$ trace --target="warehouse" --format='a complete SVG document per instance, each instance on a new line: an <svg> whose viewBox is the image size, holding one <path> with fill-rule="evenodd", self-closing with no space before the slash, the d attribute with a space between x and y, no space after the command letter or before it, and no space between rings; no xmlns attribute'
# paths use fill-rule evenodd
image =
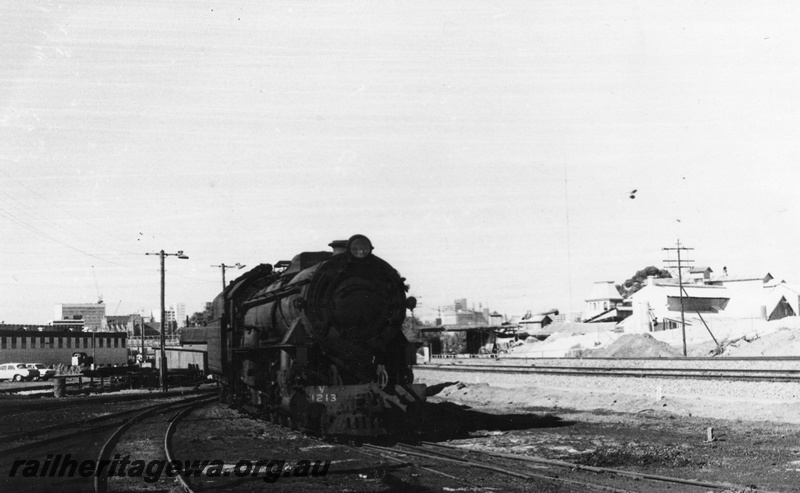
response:
<svg viewBox="0 0 800 493"><path fill-rule="evenodd" d="M46 365L71 364L73 353L83 353L89 357L94 357L96 365L123 365L128 363L128 356L126 344L127 333L98 332L39 331L0 330L0 363L13 362L34 363L42 363Z"/></svg>

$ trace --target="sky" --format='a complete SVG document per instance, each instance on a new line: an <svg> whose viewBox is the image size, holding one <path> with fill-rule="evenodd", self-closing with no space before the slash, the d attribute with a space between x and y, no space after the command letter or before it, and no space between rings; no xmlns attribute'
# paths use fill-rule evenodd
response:
<svg viewBox="0 0 800 493"><path fill-rule="evenodd" d="M12 0L0 7L0 322L42 324L52 319L56 303L92 303L102 296L109 315L159 311L160 260L145 253L184 251L189 260L166 257L166 303L183 302L189 314L202 309L222 288L220 265L274 263L304 251L327 250L329 242L363 233L373 241L375 254L393 264L419 300L418 317L432 320L439 308L461 298L510 316L556 308L564 312L580 310L595 281L622 282L647 265L665 266L679 240L694 263L734 275L773 275L776 279L800 283L797 234L800 139L800 6L796 2L690 1L347 1L60 1Z"/></svg>

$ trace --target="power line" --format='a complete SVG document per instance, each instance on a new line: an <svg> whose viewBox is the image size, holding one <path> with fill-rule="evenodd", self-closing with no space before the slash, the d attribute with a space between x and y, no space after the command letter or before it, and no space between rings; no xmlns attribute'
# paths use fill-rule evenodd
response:
<svg viewBox="0 0 800 493"><path fill-rule="evenodd" d="M45 202L89 226L90 227L108 236L114 236L109 233L101 229L89 222L83 219L64 208L53 202L46 197L37 192L6 172L0 169L0 172L8 178L24 188L34 195L41 199ZM120 237L118 240L123 241Z"/></svg>
<svg viewBox="0 0 800 493"><path fill-rule="evenodd" d="M128 268L128 266L111 261L75 247L53 236L48 234L18 218L13 216L11 213L0 207L0 216L4 217L47 239L55 242L70 249L95 259L115 265Z"/></svg>

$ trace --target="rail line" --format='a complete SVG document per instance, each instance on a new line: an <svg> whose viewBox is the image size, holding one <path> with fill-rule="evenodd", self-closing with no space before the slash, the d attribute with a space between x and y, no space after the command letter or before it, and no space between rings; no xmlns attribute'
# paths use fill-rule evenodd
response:
<svg viewBox="0 0 800 493"><path fill-rule="evenodd" d="M747 356L735 357L703 356L667 356L645 357L600 357L580 358L572 356L527 356L523 353L516 355L506 355L499 357L493 354L437 354L431 355L432 360L457 361L483 360L510 361L514 360L525 361L535 360L570 361L581 360L604 361L669 361L692 362L705 361L721 363L726 362L740 362L763 361L771 362L778 361L795 361L800 362L800 356Z"/></svg>
<svg viewBox="0 0 800 493"><path fill-rule="evenodd" d="M650 490L654 483L659 483L668 489L676 485L695 488L699 491L722 490L745 491L742 486L724 483L717 483L628 471L601 467L587 466L569 462L482 450L470 450L453 446L421 441L421 445L398 444L394 447L386 447L368 444L363 446L364 449L400 457L409 456L453 464L469 468L477 468L521 479L540 481L581 491L591 490L624 493ZM591 473L602 476L602 481L583 478L579 479L566 477L556 472L533 472L525 467L526 463L562 469ZM617 475L634 481L644 481L652 486L641 484L632 490L609 483L615 481ZM429 467L425 469L456 479L461 479ZM509 460L520 465L509 465Z"/></svg>
<svg viewBox="0 0 800 493"><path fill-rule="evenodd" d="M137 412L161 406L167 407L175 404L173 402L155 404L87 418L65 422L50 426L34 428L11 434L0 435L0 439L7 444L23 439L44 435L55 432L66 431L66 433L31 443L0 449L0 456L12 454L40 444L53 442L86 434L86 430L80 429L88 425L95 425L94 430L106 429L114 426L127 416ZM208 392L202 392L197 396L188 397L188 400L195 399L200 399L208 396ZM94 404L94 402L82 402L81 405ZM57 408L46 407L49 412ZM138 399L122 399L126 400L140 400ZM103 426L102 422L108 422ZM176 394L170 397L177 397Z"/></svg>
<svg viewBox="0 0 800 493"><path fill-rule="evenodd" d="M460 364L448 365L427 364L417 367L420 371L427 369L448 372L470 372L510 374L538 374L605 377L671 378L725 380L748 381L793 382L800 382L800 369L720 369L698 368L627 368L598 366L594 367L551 366L539 366L505 365L501 366Z"/></svg>
<svg viewBox="0 0 800 493"><path fill-rule="evenodd" d="M484 461L479 462L462 457L439 452L432 451L424 447L415 446L403 444L396 447L385 447L367 444L362 446L370 450L402 456L410 456L454 464L462 467L483 469L504 475L526 480L543 481L548 483L580 488L575 491L595 490L616 493L636 493L632 491L611 486L598 484L527 471L525 472L495 463ZM440 472L432 467L427 469Z"/></svg>
<svg viewBox="0 0 800 493"><path fill-rule="evenodd" d="M32 415L40 413L51 413L55 411L61 411L90 406L101 406L109 404L119 404L153 399L153 394L146 393L125 395L109 394L102 394L94 396L86 396L79 399L33 399L9 403L2 401L3 416L6 420L9 416L25 415ZM67 427L72 427L90 423L94 420L102 421L105 417L121 416L135 411L135 408L92 418L85 418L53 426L6 434L0 433L0 439L5 443L29 436L46 433L48 429L61 429ZM187 396L186 392L171 391L166 394L159 394L159 397L178 397ZM206 394L208 390L192 391L191 394ZM0 448L0 453L4 452Z"/></svg>
<svg viewBox="0 0 800 493"><path fill-rule="evenodd" d="M461 462L470 467L475 467L497 471L502 473L520 475L530 475L553 482L574 486L585 487L607 491L628 491L605 484L528 472L521 473L506 466L498 466L495 461L499 459L508 459L519 462L550 466L575 471L584 471L599 474L612 474L638 480L643 480L671 485L679 485L695 487L704 489L727 490L744 490L742 486L724 483L717 483L684 479L608 468L582 465L575 463L530 456L526 456L482 450L470 450L454 446L428 442L423 442L418 446L402 444L400 448L426 457L432 451L433 457L440 456L451 461ZM461 455L452 455L459 452ZM470 460L469 456L475 457Z"/></svg>
<svg viewBox="0 0 800 493"><path fill-rule="evenodd" d="M5 448L0 451L0 458L8 458L18 462L20 456L30 458L39 456L34 453L44 451L49 457L53 457L53 450L59 450L58 456L72 457L76 460L80 457L86 458L87 452L95 448L98 441L105 444L101 449L98 461L103 458L107 458L113 446L113 440L133 424L150 416L167 412L172 408L196 405L200 402L217 399L204 393L179 400L164 402L128 410L25 431L2 437L6 443L39 437L43 438ZM67 479L56 475L57 462L52 466L52 470L46 478L43 471L34 478L25 475L3 478L3 484L13 491L41 491L48 488L73 488L89 489L90 479L84 476L74 477L71 472ZM106 477L99 475L94 478L96 492L104 491ZM53 448L55 444L64 444L60 447ZM42 480L48 483L47 488L42 484Z"/></svg>
<svg viewBox="0 0 800 493"><path fill-rule="evenodd" d="M102 460L108 460L113 452L122 435L134 424L149 417L158 411L164 412L173 408L181 410L169 420L169 424L164 435L164 448L168 461L172 461L174 457L171 451L170 439L174 430L173 426L183 417L198 406L217 400L217 396L204 396L204 397L193 399L188 402L184 401L176 403L164 409L150 410L146 411L135 416L117 428L104 444L98 456L98 463ZM108 477L104 475L97 475L94 479L94 489L95 493L106 493L108 490ZM178 474L177 477L183 483L182 475Z"/></svg>
<svg viewBox="0 0 800 493"><path fill-rule="evenodd" d="M174 452L172 446L172 437L175 432L177 423L194 409L194 406L189 406L173 417L166 431L163 444L166 457L169 462L174 461ZM180 487L187 493L195 493L188 480L184 475L178 473L177 478Z"/></svg>

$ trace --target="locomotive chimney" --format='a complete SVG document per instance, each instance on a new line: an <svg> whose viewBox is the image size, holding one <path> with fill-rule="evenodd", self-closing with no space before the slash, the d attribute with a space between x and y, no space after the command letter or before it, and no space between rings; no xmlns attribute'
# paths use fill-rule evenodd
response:
<svg viewBox="0 0 800 493"><path fill-rule="evenodd" d="M329 246L332 247L334 255L345 253L347 250L347 240L335 240L330 243Z"/></svg>

